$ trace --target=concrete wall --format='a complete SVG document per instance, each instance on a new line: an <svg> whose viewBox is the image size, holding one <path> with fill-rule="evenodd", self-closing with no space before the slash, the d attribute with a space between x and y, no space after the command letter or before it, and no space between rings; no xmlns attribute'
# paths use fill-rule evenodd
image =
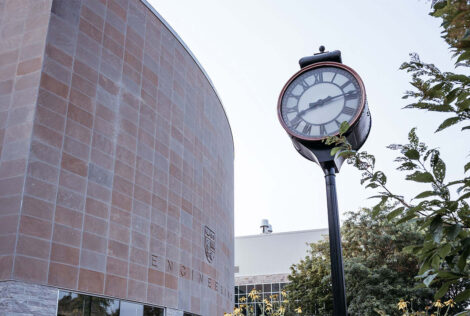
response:
<svg viewBox="0 0 470 316"><path fill-rule="evenodd" d="M317 229L311 230L289 232L235 237L235 266L239 269L235 276L237 279L238 284L248 284L239 282L250 282L255 279L249 277L257 276L266 281L275 280L277 282L284 280L286 275L290 274L290 265L297 263L307 255L308 246L307 243L312 243L320 240L328 235L328 229Z"/></svg>
<svg viewBox="0 0 470 316"><path fill-rule="evenodd" d="M220 315L233 308L233 143L230 127L219 99L204 72L179 39L156 13L140 0L0 0L0 145L0 280L19 280L159 305L203 315ZM214 258L206 255L204 244L206 227L213 232Z"/></svg>

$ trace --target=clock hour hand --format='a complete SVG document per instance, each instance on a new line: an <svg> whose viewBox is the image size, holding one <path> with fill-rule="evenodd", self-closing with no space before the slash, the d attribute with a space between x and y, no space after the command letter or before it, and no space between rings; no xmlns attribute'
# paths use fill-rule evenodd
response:
<svg viewBox="0 0 470 316"><path fill-rule="evenodd" d="M309 104L309 107L299 112L298 113L299 117L300 116L304 114L308 111L312 109L317 106L323 105L330 97L328 97L324 99L320 99L316 101Z"/></svg>

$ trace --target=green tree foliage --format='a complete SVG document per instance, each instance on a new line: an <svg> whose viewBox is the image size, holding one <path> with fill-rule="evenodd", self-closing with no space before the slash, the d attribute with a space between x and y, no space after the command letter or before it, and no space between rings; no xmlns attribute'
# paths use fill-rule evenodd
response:
<svg viewBox="0 0 470 316"><path fill-rule="evenodd" d="M448 293L457 291L456 302L464 302L470 298L470 287L459 286L469 280L470 230L470 177L465 175L470 172L470 160L462 167L462 178L454 181L446 181L446 164L443 160L438 149L430 148L419 140L415 128L409 132L408 144L395 144L387 147L399 153L395 161L399 164L397 170L406 173L406 180L422 185L427 188L409 201L400 193L392 192L387 185L387 176L381 171L375 170L375 157L367 152L353 152L342 135L328 139L327 143L338 146L331 153L342 150L342 154L348 156L348 162L362 172L361 185L377 190L378 203L374 208L376 213L386 205L392 205L387 217L397 223L413 222L424 234L424 242L405 249L418 255L420 269L418 273L425 286L441 285L435 296L436 300ZM411 74L411 83L413 90L407 91L403 98L413 101L404 108L446 113L450 115L437 127L436 132L440 132L453 125L460 124L463 137L467 137L470 126L470 76L454 72L443 72L434 65L422 62L417 54L411 54L411 60L400 67ZM462 0L442 0L433 2L431 15L442 20L442 37L448 43L456 61L456 72L460 66L467 71L470 66L470 2Z"/></svg>
<svg viewBox="0 0 470 316"><path fill-rule="evenodd" d="M343 252L348 304L348 311L350 315L377 315L378 310L384 312L388 315L402 315L397 308L397 303L401 299L412 300L414 309L423 309L432 301L434 290L429 288L416 288L414 277L418 271L418 258L412 254L401 250L415 242L419 243L423 241L423 236L412 223L397 224L387 219L386 211L372 215L373 211L369 209L363 209L354 213L350 213L342 228ZM289 294L289 301L299 305L306 315L332 315L332 302L329 253L329 243L327 239L316 243L312 244L307 257L299 263L291 267L290 284L286 287Z"/></svg>

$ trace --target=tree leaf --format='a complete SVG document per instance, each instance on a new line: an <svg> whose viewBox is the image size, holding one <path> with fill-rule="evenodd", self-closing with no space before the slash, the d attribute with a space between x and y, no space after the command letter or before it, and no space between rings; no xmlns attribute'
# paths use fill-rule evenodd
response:
<svg viewBox="0 0 470 316"><path fill-rule="evenodd" d="M436 255L432 258L431 263L431 267L436 270L439 268L441 261L440 257L437 255Z"/></svg>
<svg viewBox="0 0 470 316"><path fill-rule="evenodd" d="M465 268L467 264L467 259L470 254L470 246L466 245L467 247L465 248L460 256L459 260L457 264L457 266L460 271L464 271Z"/></svg>
<svg viewBox="0 0 470 316"><path fill-rule="evenodd" d="M447 1L442 1L442 0L440 1L436 1L433 6L433 7L435 10L439 10L445 8L447 5Z"/></svg>
<svg viewBox="0 0 470 316"><path fill-rule="evenodd" d="M338 151L341 150L341 147L335 147L331 150L330 154L331 156L335 156Z"/></svg>
<svg viewBox="0 0 470 316"><path fill-rule="evenodd" d="M470 129L470 125L468 126L462 127L461 131L465 130Z"/></svg>
<svg viewBox="0 0 470 316"><path fill-rule="evenodd" d="M470 298L470 289L466 289L466 290L460 293L456 296L455 300L457 303L460 302L464 301ZM467 312L464 313L468 313L468 310Z"/></svg>
<svg viewBox="0 0 470 316"><path fill-rule="evenodd" d="M433 191L425 191L417 195L414 199L420 199L432 196L439 195L435 192Z"/></svg>
<svg viewBox="0 0 470 316"><path fill-rule="evenodd" d="M459 197L458 201L464 200L465 199L470 198L470 192L468 192Z"/></svg>
<svg viewBox="0 0 470 316"><path fill-rule="evenodd" d="M439 299L444 296L447 292L449 288L452 283L453 282L445 282L439 289L435 294L434 299L435 297L435 300Z"/></svg>
<svg viewBox="0 0 470 316"><path fill-rule="evenodd" d="M400 224L408 221L416 217L417 216L415 212L408 214L405 216L399 219L396 223L396 224Z"/></svg>
<svg viewBox="0 0 470 316"><path fill-rule="evenodd" d="M438 250L438 255L443 259L448 255L451 250L451 245L447 243Z"/></svg>
<svg viewBox="0 0 470 316"><path fill-rule="evenodd" d="M470 170L470 162L468 162L464 167L464 172L468 172L466 171Z"/></svg>
<svg viewBox="0 0 470 316"><path fill-rule="evenodd" d="M340 126L339 130L339 134L342 135L347 132L347 131L350 127L349 123L347 121L343 121Z"/></svg>
<svg viewBox="0 0 470 316"><path fill-rule="evenodd" d="M430 231L433 233L439 227L443 225L442 219L440 215L436 215L432 220L430 224Z"/></svg>
<svg viewBox="0 0 470 316"><path fill-rule="evenodd" d="M404 208L405 207L400 207L391 212L387 215L387 219L390 221L394 218L401 214L403 212Z"/></svg>
<svg viewBox="0 0 470 316"><path fill-rule="evenodd" d="M364 188L375 188L379 187L379 185L375 183L370 183Z"/></svg>
<svg viewBox="0 0 470 316"><path fill-rule="evenodd" d="M411 149L407 151L404 154L406 157L412 160L419 160L420 156L419 152L418 151L414 149Z"/></svg>
<svg viewBox="0 0 470 316"><path fill-rule="evenodd" d="M459 91L460 93L461 89L460 87L457 87L447 94L447 95L444 102L447 104L449 104L453 102L457 97Z"/></svg>
<svg viewBox="0 0 470 316"><path fill-rule="evenodd" d="M429 183L433 182L434 179L432 175L428 172L424 172L416 171L415 173L406 176L406 179L409 180L418 182Z"/></svg>
<svg viewBox="0 0 470 316"><path fill-rule="evenodd" d="M446 237L450 240L454 240L460 232L462 227L460 224L453 224L453 225L446 227L445 232L446 230Z"/></svg>
<svg viewBox="0 0 470 316"><path fill-rule="evenodd" d="M445 177L446 173L446 166L444 162L439 156L438 154L434 154L431 160L432 170L433 168L433 173L435 177L438 181L442 183Z"/></svg>
<svg viewBox="0 0 470 316"><path fill-rule="evenodd" d="M439 243L442 237L443 227L443 223L442 219L440 215L434 217L430 224L429 229L432 234L433 238L436 243Z"/></svg>
<svg viewBox="0 0 470 316"><path fill-rule="evenodd" d="M460 117L452 117L445 120L444 121L438 128L435 132L438 132L444 130L446 128L456 124L461 121Z"/></svg>
<svg viewBox="0 0 470 316"><path fill-rule="evenodd" d="M437 276L437 274L432 274L428 276L423 280L423 283L428 287Z"/></svg>
<svg viewBox="0 0 470 316"><path fill-rule="evenodd" d="M453 280L461 278L464 275L446 271L439 271L438 273L438 277L442 279Z"/></svg>
<svg viewBox="0 0 470 316"><path fill-rule="evenodd" d="M465 52L458 57L456 63L458 63L467 59L470 59L470 51L466 51L468 52Z"/></svg>

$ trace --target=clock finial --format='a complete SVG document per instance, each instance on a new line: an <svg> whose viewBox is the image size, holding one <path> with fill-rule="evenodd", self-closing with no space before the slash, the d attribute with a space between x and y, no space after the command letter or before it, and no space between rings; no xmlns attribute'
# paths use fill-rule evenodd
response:
<svg viewBox="0 0 470 316"><path fill-rule="evenodd" d="M320 53L324 53L325 50L325 46L323 45L322 44L319 48Z"/></svg>

